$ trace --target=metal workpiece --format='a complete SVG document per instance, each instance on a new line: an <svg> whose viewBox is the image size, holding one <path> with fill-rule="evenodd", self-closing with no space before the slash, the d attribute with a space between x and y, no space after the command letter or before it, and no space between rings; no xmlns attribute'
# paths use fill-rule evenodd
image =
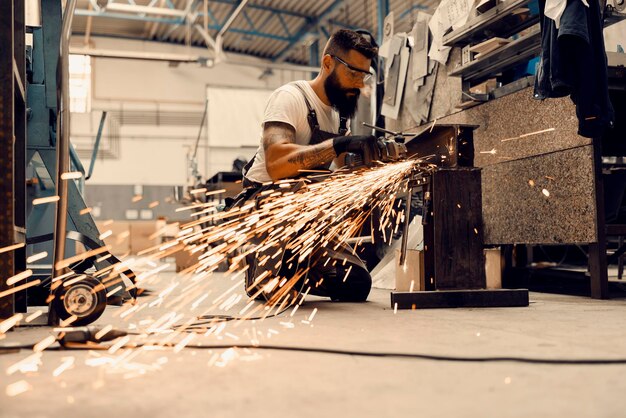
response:
<svg viewBox="0 0 626 418"><path fill-rule="evenodd" d="M405 264L406 258L410 220L410 211L412 199L412 195L416 188L421 188L424 192L424 197L422 201L423 206L422 215L422 224L426 224L424 222L427 218L426 213L430 199L430 193L428 190L433 168L431 167L419 165L415 175L407 180L405 202L405 216L403 226L402 239L400 253L399 265L402 266Z"/></svg>

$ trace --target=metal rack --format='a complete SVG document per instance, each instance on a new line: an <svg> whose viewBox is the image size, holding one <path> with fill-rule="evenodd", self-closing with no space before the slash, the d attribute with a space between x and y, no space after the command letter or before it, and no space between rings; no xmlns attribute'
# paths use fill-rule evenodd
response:
<svg viewBox="0 0 626 418"><path fill-rule="evenodd" d="M539 14L532 14L527 7L531 0L511 0L501 3L484 13L472 19L462 27L444 36L444 45L458 47L479 43L494 37L508 38L539 23ZM505 46L488 53L475 60L469 62L450 71L449 76L462 76L464 81L478 83L514 66L522 61L530 59L539 54L541 49L540 43L541 35L538 27Z"/></svg>
<svg viewBox="0 0 626 418"><path fill-rule="evenodd" d="M530 0L510 0L499 4L486 12L472 19L459 29L455 30L444 36L443 41L444 45L449 46L463 46L472 43L477 43L485 40L497 35L503 37L508 37L517 33L539 22L539 15L531 15L529 11L518 13L513 13L517 10L523 8L530 3Z"/></svg>
<svg viewBox="0 0 626 418"><path fill-rule="evenodd" d="M448 73L452 76L462 76L464 81L480 81L490 77L515 65L521 61L526 60L538 55L541 50L540 40L541 34L537 27L537 30L512 42L509 44L463 66L456 68Z"/></svg>

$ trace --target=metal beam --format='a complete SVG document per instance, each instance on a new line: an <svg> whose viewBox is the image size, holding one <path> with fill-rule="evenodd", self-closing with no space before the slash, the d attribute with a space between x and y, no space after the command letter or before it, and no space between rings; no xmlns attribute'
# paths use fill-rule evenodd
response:
<svg viewBox="0 0 626 418"><path fill-rule="evenodd" d="M121 19L169 24L178 25L185 22L179 19L175 19L158 17L144 16L130 14L103 12L98 12L94 10L78 9L75 14L79 16L90 16ZM293 38L270 33L236 28L231 28L230 31L236 33L255 36L288 42ZM216 24L209 24L207 29L219 31L223 26Z"/></svg>
<svg viewBox="0 0 626 418"><path fill-rule="evenodd" d="M205 29L205 28L198 24L196 24L193 26L203 39L204 39L206 46L215 49L217 48L217 44L215 40L211 37Z"/></svg>
<svg viewBox="0 0 626 418"><path fill-rule="evenodd" d="M194 14L192 15L191 11L196 9L198 4L198 0L187 0L187 4L183 11L183 18L179 22L172 25L160 38L164 39L171 35L171 34L183 24L192 25L198 15ZM188 25L187 38L190 36L189 27ZM189 43L189 40L187 39L186 43Z"/></svg>
<svg viewBox="0 0 626 418"><path fill-rule="evenodd" d="M383 39L384 21L385 17L389 14L390 9L389 4L389 0L378 0L377 14L378 18L377 25L377 41L380 46Z"/></svg>
<svg viewBox="0 0 626 418"><path fill-rule="evenodd" d="M310 32L316 28L320 23L329 18L338 7L343 4L343 0L335 0L331 5L318 16L314 18L307 18L306 22L301 27L299 31L293 36L288 45L273 58L273 61L278 62L282 61L287 58L293 47L302 41L303 38Z"/></svg>
<svg viewBox="0 0 626 418"><path fill-rule="evenodd" d="M257 29L254 23L251 19L246 11L244 10L242 13L243 16L250 27L250 29L256 31Z"/></svg>
<svg viewBox="0 0 626 418"><path fill-rule="evenodd" d="M70 54L85 55L96 57L130 59L145 60L158 61L177 62L190 63L199 62L199 55L184 55L173 53L144 52L142 51L124 51L116 50L69 47Z"/></svg>
<svg viewBox="0 0 626 418"><path fill-rule="evenodd" d="M91 10L83 9L78 9L74 12L76 16L89 16L110 18L119 19L141 21L148 22L152 22L174 24L181 24L182 18L175 19L162 17L142 16L136 14L116 13L112 12Z"/></svg>
<svg viewBox="0 0 626 418"><path fill-rule="evenodd" d="M281 14L277 14L278 19L286 34L290 37L292 36L286 23L282 15Z"/></svg>
<svg viewBox="0 0 626 418"><path fill-rule="evenodd" d="M152 39L156 33L158 29L159 23L155 22L146 22L144 30L144 32L147 36L148 39ZM159 7L164 7L165 5L165 0L160 0L158 8ZM150 4L151 7L155 4L156 4L153 0Z"/></svg>
<svg viewBox="0 0 626 418"><path fill-rule="evenodd" d="M96 57L160 61L188 63L205 62L213 58L208 57L204 57L197 55L190 55L155 53L140 51L126 51L86 48L71 47L69 52L73 54L87 55ZM319 70L319 67L281 63L267 62L236 57L237 54L223 54L226 56L225 63L232 65L252 67L265 69L270 68L280 70L310 72Z"/></svg>
<svg viewBox="0 0 626 418"><path fill-rule="evenodd" d="M252 9L265 11L277 14L280 14L295 17L301 18L305 19L310 17L303 13L281 9L274 7L255 4L251 4L246 7ZM234 5L238 4L238 0L212 0L211 3L216 3Z"/></svg>
<svg viewBox="0 0 626 418"><path fill-rule="evenodd" d="M221 37L227 32L234 21L239 15L248 2L248 0L242 0L238 5L233 12L222 26L219 31L217 37Z"/></svg>
<svg viewBox="0 0 626 418"><path fill-rule="evenodd" d="M134 13L139 13L143 14L173 17L177 17L184 18L187 14L184 10L165 8L146 6L135 5L118 3L108 3L103 10L115 12Z"/></svg>
<svg viewBox="0 0 626 418"><path fill-rule="evenodd" d="M217 19L210 9L207 8L206 15L208 15L214 23L215 25L219 25L219 23ZM198 15L202 17L203 17L203 14Z"/></svg>
<svg viewBox="0 0 626 418"><path fill-rule="evenodd" d="M330 38L330 34L328 30L324 27L321 25L320 24L319 28L322 33L327 39Z"/></svg>

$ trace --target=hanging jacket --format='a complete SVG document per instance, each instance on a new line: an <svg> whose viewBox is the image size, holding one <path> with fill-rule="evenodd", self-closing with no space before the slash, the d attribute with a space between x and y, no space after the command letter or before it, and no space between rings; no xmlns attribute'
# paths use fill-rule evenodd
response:
<svg viewBox="0 0 626 418"><path fill-rule="evenodd" d="M589 1L589 8L580 0L567 0L567 4L561 16L558 30L555 21L544 15L546 0L539 0L542 51L535 81L534 98L539 99L563 97L569 95L576 106L576 113L578 120L578 134L590 138L601 137L608 126L612 126L614 119L614 111L608 95L607 62L603 36L603 25L598 0Z"/></svg>

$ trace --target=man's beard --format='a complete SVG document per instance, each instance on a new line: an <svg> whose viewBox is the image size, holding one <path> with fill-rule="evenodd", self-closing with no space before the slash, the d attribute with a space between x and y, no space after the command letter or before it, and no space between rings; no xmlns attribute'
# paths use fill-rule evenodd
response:
<svg viewBox="0 0 626 418"><path fill-rule="evenodd" d="M343 88L340 83L334 71L324 80L324 86L326 94L332 106L339 111L340 115L350 118L354 116L357 110L360 93L360 89L356 88ZM355 93L352 95L348 95L348 93Z"/></svg>

